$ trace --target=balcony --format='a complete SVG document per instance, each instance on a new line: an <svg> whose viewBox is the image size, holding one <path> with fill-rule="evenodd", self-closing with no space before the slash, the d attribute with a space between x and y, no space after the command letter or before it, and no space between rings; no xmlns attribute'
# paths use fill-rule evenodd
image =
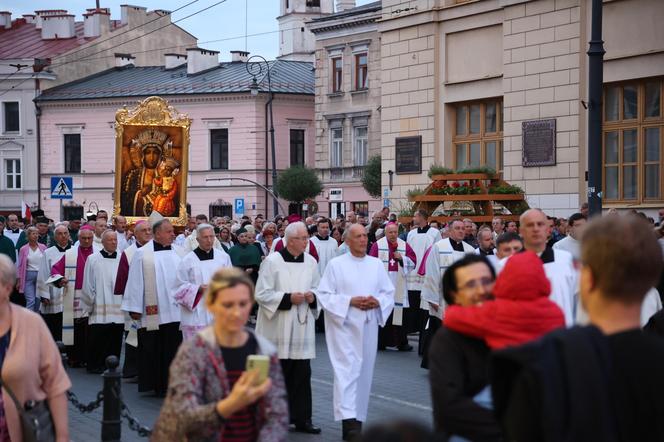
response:
<svg viewBox="0 0 664 442"><path fill-rule="evenodd" d="M364 176L366 166L354 166L350 167L344 167L325 169L318 169L318 171L320 178L323 183L333 183L356 182L360 182Z"/></svg>

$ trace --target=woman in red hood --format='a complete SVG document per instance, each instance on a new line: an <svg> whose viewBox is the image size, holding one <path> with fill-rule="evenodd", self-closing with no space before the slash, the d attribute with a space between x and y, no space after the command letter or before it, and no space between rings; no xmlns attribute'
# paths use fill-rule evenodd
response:
<svg viewBox="0 0 664 442"><path fill-rule="evenodd" d="M549 300L551 289L550 283L545 274L541 259L534 252L524 252L511 256L496 281L493 291L495 300L486 302L481 305L466 307L450 306L445 310L444 321L445 327L470 336L483 339L491 349L499 349L509 346L519 345L535 339L555 329L565 325L563 313L555 303Z"/></svg>

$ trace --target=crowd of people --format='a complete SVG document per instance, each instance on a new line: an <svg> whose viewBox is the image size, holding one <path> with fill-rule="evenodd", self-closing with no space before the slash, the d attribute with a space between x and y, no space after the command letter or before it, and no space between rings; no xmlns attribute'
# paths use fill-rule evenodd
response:
<svg viewBox="0 0 664 442"><path fill-rule="evenodd" d="M657 417L664 414L656 398L664 362L661 272L663 264L664 210L658 224L639 213L619 214L611 212L588 224L587 205L566 219L550 217L538 209L529 209L515 221L496 218L483 226L460 216L443 223L419 209L408 223L401 223L387 207L369 217L351 212L333 219L320 216L228 217L193 216L179 234L169 220L155 213L129 227L125 219L102 210L84 220L76 218L55 223L39 213L28 223L13 215L0 219L0 361L4 383L19 391L21 400L38 399L60 404L70 383L58 360L54 341L63 341L69 366L84 368L91 373L103 373L107 356L124 354L123 377L137 382L138 392L151 392L166 399L152 437L156 440L285 440L288 430L318 435L321 430L312 419L311 359L316 357L316 332L323 332L334 375L333 410L344 440L356 440L364 434L375 362L378 351L412 352L417 344L421 368L429 369L435 434L447 440L662 440L664 431ZM16 334L30 324L32 334L52 334L38 357L50 360L49 370L40 371L37 385L20 379L18 372L27 362L14 357L28 338ZM0 403L0 436L21 434L13 403ZM246 368L250 355L265 357L265 376ZM66 414L52 412L59 436L67 437Z"/></svg>

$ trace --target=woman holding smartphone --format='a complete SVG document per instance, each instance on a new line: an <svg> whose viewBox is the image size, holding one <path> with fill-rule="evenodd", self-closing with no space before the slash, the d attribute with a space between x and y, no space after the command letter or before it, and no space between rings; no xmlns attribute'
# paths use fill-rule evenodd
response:
<svg viewBox="0 0 664 442"><path fill-rule="evenodd" d="M285 387L275 347L268 341L245 327L254 301L254 285L244 271L234 268L224 268L215 273L208 286L206 304L214 319L214 324L182 344L170 368L168 394L154 429L151 441L222 441L226 440L267 441L285 441L288 431L288 410ZM256 354L268 356L267 375L259 369L245 370L249 357Z"/></svg>

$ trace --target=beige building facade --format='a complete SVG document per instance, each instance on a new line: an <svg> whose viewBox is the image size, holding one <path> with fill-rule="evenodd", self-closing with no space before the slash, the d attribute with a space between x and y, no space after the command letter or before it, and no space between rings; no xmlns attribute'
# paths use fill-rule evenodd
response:
<svg viewBox="0 0 664 442"><path fill-rule="evenodd" d="M315 166L324 185L324 191L316 200L319 214L334 217L353 211L367 215L381 208L382 201L369 195L363 187L361 181L369 158L380 154L381 130L381 47L377 21L381 16L381 3L375 2L357 7L348 2L337 2L337 12L326 17L310 21L307 26L316 37L315 66L316 97L315 110L316 143Z"/></svg>
<svg viewBox="0 0 664 442"><path fill-rule="evenodd" d="M412 1L384 0L379 29L381 37L381 121L382 183L394 210L405 204L408 189L428 185L427 171L432 164L455 168L489 166L501 171L505 180L523 188L531 207L538 207L555 216L569 216L586 200L587 140L587 50L590 31L590 0L416 0ZM605 41L603 143L604 173L604 207L653 209L664 204L662 149L664 142L664 117L661 104L664 73L664 9L660 0L605 0L603 21ZM555 128L553 157L548 165L525 164L523 130L538 125ZM395 171L395 139L404 136L422 136L422 173L395 174L390 192L388 171Z"/></svg>

